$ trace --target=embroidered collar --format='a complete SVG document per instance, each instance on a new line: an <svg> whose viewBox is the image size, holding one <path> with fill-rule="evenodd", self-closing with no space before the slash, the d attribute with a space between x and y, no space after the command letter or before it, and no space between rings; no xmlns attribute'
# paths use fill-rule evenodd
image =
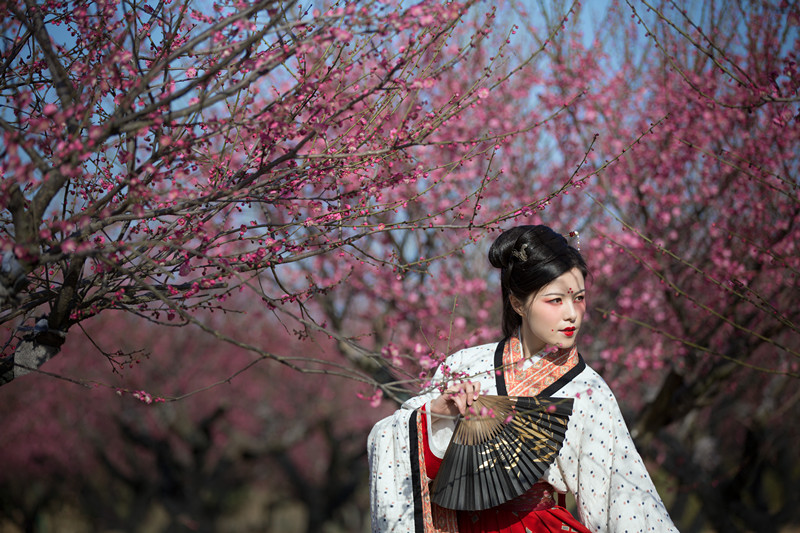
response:
<svg viewBox="0 0 800 533"><path fill-rule="evenodd" d="M561 378L577 365L580 359L576 345L566 352L555 352L544 350L535 354L528 359L524 358L522 345L518 337L512 336L506 340L503 351L502 364L507 392L510 396L535 396Z"/></svg>

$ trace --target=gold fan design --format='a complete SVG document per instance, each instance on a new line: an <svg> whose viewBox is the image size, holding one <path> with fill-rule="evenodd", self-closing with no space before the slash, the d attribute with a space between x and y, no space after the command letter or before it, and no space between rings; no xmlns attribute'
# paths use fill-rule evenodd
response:
<svg viewBox="0 0 800 533"><path fill-rule="evenodd" d="M562 446L573 404L572 398L491 396L480 396L473 404L471 412L459 419L437 475L431 487L431 501L442 507L457 510L482 510L492 508L523 494L533 486L555 460Z"/></svg>

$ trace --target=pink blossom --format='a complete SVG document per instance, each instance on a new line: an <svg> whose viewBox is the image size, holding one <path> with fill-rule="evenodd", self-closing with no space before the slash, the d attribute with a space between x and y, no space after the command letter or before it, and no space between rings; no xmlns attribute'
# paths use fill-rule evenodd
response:
<svg viewBox="0 0 800 533"><path fill-rule="evenodd" d="M338 27L334 27L330 30L332 35L336 40L344 42L350 42L353 38L353 34L348 31Z"/></svg>

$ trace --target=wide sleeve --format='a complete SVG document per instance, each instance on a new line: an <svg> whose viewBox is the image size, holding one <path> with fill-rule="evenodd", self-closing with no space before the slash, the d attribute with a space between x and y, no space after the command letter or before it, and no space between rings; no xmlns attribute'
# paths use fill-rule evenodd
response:
<svg viewBox="0 0 800 533"><path fill-rule="evenodd" d="M415 505L414 452L412 448L416 441L411 433L415 427L416 411L409 409L400 409L390 416L378 422L373 428L368 437L368 457L370 476L370 497L372 532L406 532L414 530L415 516Z"/></svg>
<svg viewBox="0 0 800 533"><path fill-rule="evenodd" d="M419 450L423 439L420 431L428 432L427 439L434 454L442 454L452 433L453 421L428 415L425 425L420 424L420 410L427 411L432 399L438 395L438 389L432 389L407 401L396 412L380 421L373 427L368 438L368 459L370 474L370 497L372 532L398 532L415 531L416 524L420 523L423 504L422 497L422 484L427 482L424 464L420 464L420 458L424 456L424 450ZM442 372L438 369L432 383L442 382Z"/></svg>
<svg viewBox="0 0 800 533"><path fill-rule="evenodd" d="M612 532L651 532L656 533L677 532L634 444L613 393L601 377L588 368L584 373L570 384L571 395L575 400L564 444L557 460L557 468L551 468L547 475L554 487L564 486L575 495L579 518L591 531L599 533Z"/></svg>
<svg viewBox="0 0 800 533"><path fill-rule="evenodd" d="M419 431L426 431L431 451L438 457L442 456L452 434L455 420L443 417L428 416L426 425L419 424L419 410L427 410L431 400L438 396L439 390L434 385L422 394L407 401L399 410L375 424L368 438L368 458L370 474L370 496L372 532L399 532L414 531L426 502L421 496L422 484L427 482L424 464L420 465L421 454L420 447L423 435ZM453 355L438 369L432 380L433 385L451 383L453 374L474 380L479 378L486 393L496 393L493 380L492 363L493 345L486 345L460 351ZM470 369L470 374L461 369Z"/></svg>

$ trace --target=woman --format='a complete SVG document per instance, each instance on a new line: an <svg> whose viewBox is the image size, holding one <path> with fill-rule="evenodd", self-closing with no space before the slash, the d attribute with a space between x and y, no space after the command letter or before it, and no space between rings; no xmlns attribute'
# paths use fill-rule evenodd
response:
<svg viewBox="0 0 800 533"><path fill-rule="evenodd" d="M589 271L578 250L569 245L564 237L545 226L519 226L502 233L489 249L489 261L501 272L503 342L464 349L447 358L433 379L440 386L406 402L395 414L377 423L370 434L368 447L371 477L372 531L457 532L546 532L551 531L600 532L676 531L656 491L631 438L613 394L600 376L585 364L575 345L586 309L584 281ZM456 415L464 413L480 394L519 396L555 396L575 399L564 442L554 463L528 492L495 508L482 511L453 511L439 507L430 501L430 487L453 432ZM577 519L554 500L569 491L576 497Z"/></svg>

